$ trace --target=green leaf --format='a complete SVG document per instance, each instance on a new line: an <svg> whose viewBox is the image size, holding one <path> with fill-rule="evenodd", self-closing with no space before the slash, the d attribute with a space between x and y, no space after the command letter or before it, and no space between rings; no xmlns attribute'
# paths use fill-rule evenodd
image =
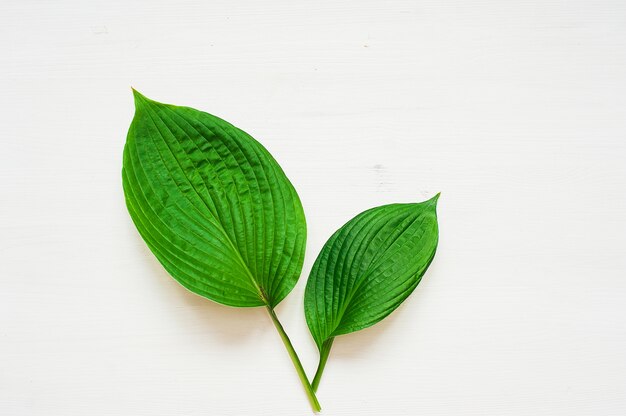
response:
<svg viewBox="0 0 626 416"><path fill-rule="evenodd" d="M436 210L437 196L425 202L418 203L386 205L368 210L355 217L338 230L326 243L313 266L306 288L304 302L306 321L320 352L320 366L313 383L314 390L319 383L334 337L367 328L382 320L397 308L415 289L434 257L438 241L438 228Z"/></svg>
<svg viewBox="0 0 626 416"><path fill-rule="evenodd" d="M302 206L295 190L276 161L263 146L246 133L218 117L190 108L158 103L134 91L136 111L130 127L124 151L122 175L127 208L135 225L152 252L173 278L192 292L222 304L240 307L265 306L289 354L314 411L321 409L294 348L273 309L293 288L299 277L303 263L306 239L306 224Z"/></svg>
<svg viewBox="0 0 626 416"><path fill-rule="evenodd" d="M191 291L222 304L241 307L266 306L274 307L292 290L301 272L305 249L306 225L302 206L295 190L276 161L263 146L246 133L218 117L190 108L158 103L134 91L136 112L128 133L123 162L123 184L128 210L139 232L155 256L174 279Z"/></svg>

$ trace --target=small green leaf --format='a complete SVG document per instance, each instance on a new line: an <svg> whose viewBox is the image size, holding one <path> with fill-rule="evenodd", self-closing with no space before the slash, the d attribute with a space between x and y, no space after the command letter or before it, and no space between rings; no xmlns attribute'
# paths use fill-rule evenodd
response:
<svg viewBox="0 0 626 416"><path fill-rule="evenodd" d="M304 302L306 321L320 352L320 365L312 386L316 389L333 341L334 337L367 328L382 320L397 308L415 289L434 257L438 241L438 228L436 212L437 195L430 200L420 203L386 205L368 210L355 217L338 230L326 243L314 264L306 288Z"/></svg>
<svg viewBox="0 0 626 416"><path fill-rule="evenodd" d="M191 108L163 104L149 99L134 91L136 112L128 133L123 162L123 184L128 210L139 232L153 253L172 277L189 290L219 303L240 307L267 306L274 307L292 290L301 272L305 249L306 227L303 209L295 190L278 164L265 148L245 132L214 116Z"/></svg>

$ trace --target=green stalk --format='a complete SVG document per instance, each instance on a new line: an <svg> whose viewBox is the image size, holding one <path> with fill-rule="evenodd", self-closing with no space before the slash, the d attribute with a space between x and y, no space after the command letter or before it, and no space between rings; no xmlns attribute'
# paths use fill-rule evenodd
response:
<svg viewBox="0 0 626 416"><path fill-rule="evenodd" d="M309 382L302 365L292 344L283 327L277 317L273 309L269 306L266 307L276 328L279 333L292 361L312 407L315 412L321 412L321 407L317 399L314 391Z"/></svg>
<svg viewBox="0 0 626 416"><path fill-rule="evenodd" d="M331 349L333 341L334 341L334 337L328 339L322 344L322 348L320 352L320 359L318 367L312 383L312 388L315 393L318 387Z"/></svg>

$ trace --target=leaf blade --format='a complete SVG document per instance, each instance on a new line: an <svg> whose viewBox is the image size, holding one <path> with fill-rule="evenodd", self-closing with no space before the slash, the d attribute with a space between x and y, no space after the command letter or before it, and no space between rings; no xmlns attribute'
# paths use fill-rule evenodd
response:
<svg viewBox="0 0 626 416"><path fill-rule="evenodd" d="M392 204L370 209L356 216L334 233L324 246L313 266L305 291L305 316L311 333L320 351L324 342L335 337L372 326L393 312L415 289L434 257L438 241L438 228L436 214L437 196L428 201L412 204Z"/></svg>
<svg viewBox="0 0 626 416"><path fill-rule="evenodd" d="M191 291L220 303L232 306L275 306L291 291L299 276L303 261L306 236L306 224L301 203L295 190L278 164L264 147L245 132L214 116L190 108L158 103L135 92L136 111L125 145L122 177L128 210L143 239L171 276Z"/></svg>

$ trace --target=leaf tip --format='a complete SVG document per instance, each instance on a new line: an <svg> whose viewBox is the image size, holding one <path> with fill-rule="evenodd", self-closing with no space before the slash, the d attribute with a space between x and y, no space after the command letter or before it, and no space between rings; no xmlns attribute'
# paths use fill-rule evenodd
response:
<svg viewBox="0 0 626 416"><path fill-rule="evenodd" d="M135 106L136 109L143 105L148 104L161 104L147 97L132 87L131 88L133 94Z"/></svg>
<svg viewBox="0 0 626 416"><path fill-rule="evenodd" d="M140 104L145 102L149 100L142 94L138 91L132 87L131 88L133 94L135 105L135 107L138 107Z"/></svg>
<svg viewBox="0 0 626 416"><path fill-rule="evenodd" d="M426 202L435 206L436 206L441 193L442 192L438 192L437 194L427 201Z"/></svg>
<svg viewBox="0 0 626 416"><path fill-rule="evenodd" d="M437 209L437 204L441 193L439 192L428 200L425 201L417 204L423 205L427 210L431 210L436 213Z"/></svg>

